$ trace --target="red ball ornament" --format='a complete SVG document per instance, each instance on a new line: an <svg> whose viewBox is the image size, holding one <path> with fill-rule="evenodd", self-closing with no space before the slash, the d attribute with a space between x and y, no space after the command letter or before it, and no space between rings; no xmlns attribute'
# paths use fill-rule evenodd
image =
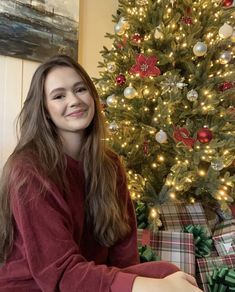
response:
<svg viewBox="0 0 235 292"><path fill-rule="evenodd" d="M184 24L188 25L192 25L193 23L193 21L191 17L183 16L181 20Z"/></svg>
<svg viewBox="0 0 235 292"><path fill-rule="evenodd" d="M223 6L228 7L230 7L232 5L233 1L234 0L223 0Z"/></svg>
<svg viewBox="0 0 235 292"><path fill-rule="evenodd" d="M120 86L124 85L126 82L126 78L123 74L119 74L116 78L116 84Z"/></svg>
<svg viewBox="0 0 235 292"><path fill-rule="evenodd" d="M208 128L202 128L198 131L197 136L197 140L198 138L199 142L204 143L209 143L213 137L212 131Z"/></svg>
<svg viewBox="0 0 235 292"><path fill-rule="evenodd" d="M143 37L138 33L134 33L136 34L132 35L131 39L132 43L136 44L137 45L141 43L143 39Z"/></svg>
<svg viewBox="0 0 235 292"><path fill-rule="evenodd" d="M218 87L219 91L223 92L230 89L234 87L233 83L231 82L225 82L221 83Z"/></svg>

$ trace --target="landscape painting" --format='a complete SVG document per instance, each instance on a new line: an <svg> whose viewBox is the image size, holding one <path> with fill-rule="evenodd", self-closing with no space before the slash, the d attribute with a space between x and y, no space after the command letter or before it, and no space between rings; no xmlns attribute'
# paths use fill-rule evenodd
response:
<svg viewBox="0 0 235 292"><path fill-rule="evenodd" d="M78 56L78 42L79 20L79 0L0 0L0 55L4 55L31 60L42 62L49 57L58 54L67 54L77 60Z"/></svg>

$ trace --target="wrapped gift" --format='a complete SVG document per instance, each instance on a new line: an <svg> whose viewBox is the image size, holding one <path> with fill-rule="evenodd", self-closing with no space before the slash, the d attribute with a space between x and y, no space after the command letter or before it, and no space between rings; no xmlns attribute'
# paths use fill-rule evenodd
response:
<svg viewBox="0 0 235 292"><path fill-rule="evenodd" d="M138 243L141 245L149 245L156 253L160 258L160 259L165 261L170 262L178 266L181 270L194 276L195 276L195 251L193 235L190 233L163 231L150 232L145 230L139 229L138 232Z"/></svg>
<svg viewBox="0 0 235 292"><path fill-rule="evenodd" d="M180 231L186 226L191 224L196 225L200 225L204 226L204 227L207 232L208 236L211 236L211 231L208 225L208 224L203 207L202 207L201 203L188 204L176 203L167 203L160 205L160 207L161 219L165 230L174 231Z"/></svg>
<svg viewBox="0 0 235 292"><path fill-rule="evenodd" d="M235 254L235 218L231 220L223 221L223 222L217 225L213 234L213 239L215 247L216 248L219 255L222 256L226 255Z"/></svg>
<svg viewBox="0 0 235 292"><path fill-rule="evenodd" d="M211 280L216 279L216 275L217 273L221 273L221 269L224 268L229 268L227 269L235 268L235 255L228 255L230 256L218 257L214 257L198 259L197 262L199 270L200 276L200 280L201 280L204 292L209 292L211 291L210 284L211 284ZM212 291L234 291L232 290L219 290L219 286L218 289ZM231 285L229 281L227 281L227 285ZM233 279L230 281L233 282ZM222 286L221 289L223 289Z"/></svg>

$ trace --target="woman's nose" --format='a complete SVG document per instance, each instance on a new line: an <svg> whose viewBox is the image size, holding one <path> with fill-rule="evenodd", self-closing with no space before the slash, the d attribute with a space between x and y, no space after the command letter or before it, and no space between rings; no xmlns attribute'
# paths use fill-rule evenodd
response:
<svg viewBox="0 0 235 292"><path fill-rule="evenodd" d="M73 107L78 105L82 103L81 99L77 96L76 95L75 93L71 92L70 92L68 97L69 99L68 98L69 102L69 106Z"/></svg>

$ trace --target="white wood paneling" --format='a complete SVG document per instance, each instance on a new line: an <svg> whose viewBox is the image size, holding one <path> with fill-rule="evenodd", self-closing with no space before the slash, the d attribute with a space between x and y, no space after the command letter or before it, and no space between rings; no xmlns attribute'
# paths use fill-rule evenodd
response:
<svg viewBox="0 0 235 292"><path fill-rule="evenodd" d="M18 114L21 107L21 99L22 77L22 60L14 58L0 56L0 94L1 92L0 101L0 170L16 144L16 133L15 128L16 118Z"/></svg>
<svg viewBox="0 0 235 292"><path fill-rule="evenodd" d="M33 74L39 63L24 60L5 56L0 56L0 173L4 164L16 145L17 140L16 135L16 120L19 113L21 109L23 100L25 99L31 80Z"/></svg>

